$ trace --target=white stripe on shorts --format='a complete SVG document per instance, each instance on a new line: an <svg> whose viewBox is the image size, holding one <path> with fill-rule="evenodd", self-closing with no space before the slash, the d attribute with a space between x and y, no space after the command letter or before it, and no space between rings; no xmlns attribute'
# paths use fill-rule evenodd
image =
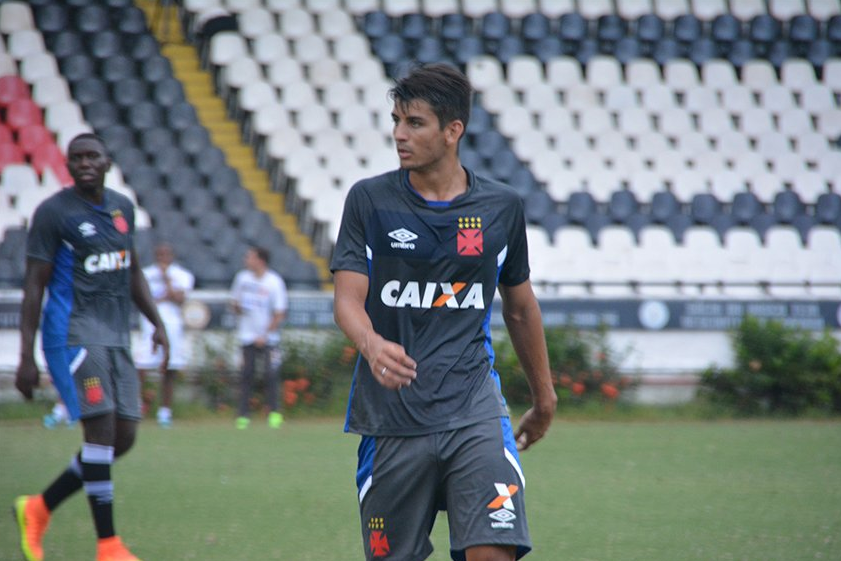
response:
<svg viewBox="0 0 841 561"><path fill-rule="evenodd" d="M359 492L359 503L361 504L365 496L370 488L372 484L372 477L370 474L363 484Z"/></svg>
<svg viewBox="0 0 841 561"><path fill-rule="evenodd" d="M524 489L526 484L525 480L524 475L518 462L515 456L511 452L508 448L504 448L505 457L513 467L517 473Z"/></svg>
<svg viewBox="0 0 841 561"><path fill-rule="evenodd" d="M70 363L69 368L71 375L75 374L75 373L84 361L88 354L87 349L81 347L79 351Z"/></svg>

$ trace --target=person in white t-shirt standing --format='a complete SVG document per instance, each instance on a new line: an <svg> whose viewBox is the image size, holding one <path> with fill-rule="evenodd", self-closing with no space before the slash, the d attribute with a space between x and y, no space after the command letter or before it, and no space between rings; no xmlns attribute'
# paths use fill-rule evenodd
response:
<svg viewBox="0 0 841 561"><path fill-rule="evenodd" d="M175 380L179 371L187 367L187 359L184 342L184 325L182 306L195 283L195 276L184 267L175 262L175 254L171 245L165 242L157 245L155 249L155 262L142 270L170 339L170 357L168 365L161 373L160 405L157 411L157 421L162 427L169 428L172 424L172 405ZM135 361L143 387L150 371L161 368L161 350L153 351L152 338L154 327L145 317L141 317L141 330L144 343L136 346ZM149 403L144 395L144 407L148 407Z"/></svg>
<svg viewBox="0 0 841 561"><path fill-rule="evenodd" d="M279 274L269 268L269 252L264 248L254 246L247 251L244 259L245 269L238 272L234 279L231 290L231 308L237 316L237 335L242 348L243 365L241 374L240 395L236 424L238 429L245 429L250 425L249 411L255 376L259 368L264 378L266 404L269 410L268 425L272 428L279 428L283 421L279 403L279 381L281 361L280 344L280 326L285 318L288 307L288 297L285 282Z"/></svg>

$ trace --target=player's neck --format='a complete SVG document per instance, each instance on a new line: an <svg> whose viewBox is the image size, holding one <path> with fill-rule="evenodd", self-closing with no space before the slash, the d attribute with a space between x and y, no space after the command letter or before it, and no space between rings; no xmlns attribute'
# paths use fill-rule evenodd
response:
<svg viewBox="0 0 841 561"><path fill-rule="evenodd" d="M409 175L409 180L413 188L427 201L449 201L465 193L468 187L468 181L467 174L456 157L434 168L419 170L410 170Z"/></svg>
<svg viewBox="0 0 841 561"><path fill-rule="evenodd" d="M98 206L102 205L104 201L104 186L95 187L93 186L79 186L78 184L74 184L73 190L79 197L93 205Z"/></svg>

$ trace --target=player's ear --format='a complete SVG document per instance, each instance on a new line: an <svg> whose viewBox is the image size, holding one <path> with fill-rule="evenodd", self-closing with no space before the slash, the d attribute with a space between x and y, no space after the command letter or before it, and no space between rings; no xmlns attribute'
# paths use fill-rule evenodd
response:
<svg viewBox="0 0 841 561"><path fill-rule="evenodd" d="M446 125L444 130L446 139L449 144L458 144L459 141L465 130L464 123L459 119L455 119Z"/></svg>

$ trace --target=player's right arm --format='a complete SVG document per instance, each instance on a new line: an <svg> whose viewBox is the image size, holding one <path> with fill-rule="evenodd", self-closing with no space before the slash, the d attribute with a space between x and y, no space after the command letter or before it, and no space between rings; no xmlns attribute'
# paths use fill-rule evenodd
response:
<svg viewBox="0 0 841 561"><path fill-rule="evenodd" d="M52 262L28 257L24 276L23 297L21 309L20 336L20 361L16 373L15 386L27 400L32 399L34 388L38 387L40 375L34 357L34 345L36 333L39 327L42 303L45 289L52 275L53 267Z"/></svg>
<svg viewBox="0 0 841 561"><path fill-rule="evenodd" d="M338 326L359 350L370 365L372 374L380 384L387 388L394 389L410 385L417 375L415 361L407 355L403 346L384 338L374 330L373 325L365 308L365 302L368 290L368 277L360 273L347 270L336 270L334 277L334 317Z"/></svg>

